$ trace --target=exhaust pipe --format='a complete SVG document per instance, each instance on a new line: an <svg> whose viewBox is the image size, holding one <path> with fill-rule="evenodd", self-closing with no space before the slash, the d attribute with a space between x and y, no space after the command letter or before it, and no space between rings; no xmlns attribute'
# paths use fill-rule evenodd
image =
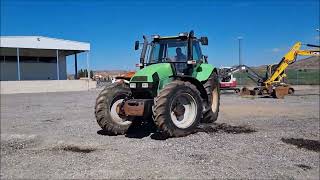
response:
<svg viewBox="0 0 320 180"><path fill-rule="evenodd" d="M141 63L140 69L144 68L145 62L145 57L147 49L148 43L147 37L144 35L143 36L144 41L143 46L140 57L140 65Z"/></svg>
<svg viewBox="0 0 320 180"><path fill-rule="evenodd" d="M188 37L188 58L187 56L188 60L193 60L193 44L194 32L195 31L191 30Z"/></svg>

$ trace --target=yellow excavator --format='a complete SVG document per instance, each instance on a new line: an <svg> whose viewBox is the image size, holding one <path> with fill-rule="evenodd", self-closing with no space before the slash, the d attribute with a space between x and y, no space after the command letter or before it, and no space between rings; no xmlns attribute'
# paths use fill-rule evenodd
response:
<svg viewBox="0 0 320 180"><path fill-rule="evenodd" d="M285 96L294 92L294 89L289 85L283 82L282 79L286 76L285 71L288 66L296 61L297 56L320 56L320 46L314 45L306 44L306 46L316 48L311 50L301 50L302 43L297 41L291 49L282 59L279 64L274 64L267 66L267 72L265 77L262 77L254 71L249 67L245 65L240 65L223 72L220 72L220 77L224 77L239 71L245 71L250 79L256 82L257 86L253 90L249 90L249 89L245 87L241 90L240 95L256 95L271 96L275 98L283 98Z"/></svg>

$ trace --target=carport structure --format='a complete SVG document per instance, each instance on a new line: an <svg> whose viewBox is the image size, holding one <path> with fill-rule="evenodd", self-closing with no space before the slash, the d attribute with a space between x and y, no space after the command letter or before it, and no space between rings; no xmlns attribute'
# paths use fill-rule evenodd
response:
<svg viewBox="0 0 320 180"><path fill-rule="evenodd" d="M1 73L1 81L22 80L67 80L66 63L66 56L74 55L75 73L75 79L77 79L77 54L82 53L86 53L86 61L88 74L88 78L90 78L89 61L90 45L89 43L58 39L40 36L1 36L0 39Z"/></svg>

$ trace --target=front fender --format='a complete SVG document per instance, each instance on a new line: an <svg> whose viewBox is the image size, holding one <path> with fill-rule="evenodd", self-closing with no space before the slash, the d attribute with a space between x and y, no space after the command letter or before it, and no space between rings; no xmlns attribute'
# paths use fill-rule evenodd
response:
<svg viewBox="0 0 320 180"><path fill-rule="evenodd" d="M196 73L195 77L198 81L202 82L207 80L209 78L213 71L217 71L215 67L210 64L202 64L196 69Z"/></svg>

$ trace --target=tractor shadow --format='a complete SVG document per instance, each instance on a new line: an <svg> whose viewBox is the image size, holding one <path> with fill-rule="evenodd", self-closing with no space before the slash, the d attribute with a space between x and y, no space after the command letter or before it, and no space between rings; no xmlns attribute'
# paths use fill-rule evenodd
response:
<svg viewBox="0 0 320 180"><path fill-rule="evenodd" d="M190 134L192 134L200 132L203 132L209 134L223 133L232 134L240 134L245 133L245 134L257 132L256 130L251 127L247 126L235 126L229 125L225 123L214 123L210 125L204 124L199 125L195 131ZM151 136L150 137L151 139L156 140L165 140L171 137L164 133L158 131L156 127L153 123L148 123L146 124L134 125L130 127L128 131L125 135L125 137L130 138L140 139ZM97 134L101 135L114 136L118 136L115 134L111 134L103 130L99 130Z"/></svg>
<svg viewBox="0 0 320 180"><path fill-rule="evenodd" d="M162 133L157 130L156 126L152 123L147 123L145 124L134 124L129 128L127 134L126 132L125 137L129 138L140 139L150 136L152 138L150 139L159 140L165 140L169 138L169 137ZM117 136L117 134L111 133L104 130L101 130L97 131L97 134L105 136Z"/></svg>
<svg viewBox="0 0 320 180"><path fill-rule="evenodd" d="M111 133L102 129L100 130L99 131L98 129L97 134L105 136L117 136L117 134Z"/></svg>
<svg viewBox="0 0 320 180"><path fill-rule="evenodd" d="M229 90L221 90L220 94L221 92L221 94L230 95L239 95L233 91Z"/></svg>
<svg viewBox="0 0 320 180"><path fill-rule="evenodd" d="M126 135L124 136L130 138L141 139L145 137L149 137L154 140L165 140L171 137L169 137L169 136L164 133L163 133L159 131L158 130L156 126L153 122L149 122L145 124L142 124L130 127Z"/></svg>
<svg viewBox="0 0 320 180"><path fill-rule="evenodd" d="M131 126L125 136L129 138L132 138L141 139L145 137L147 137L154 133L156 133L157 130L154 124L148 123L147 124L143 124L134 126Z"/></svg>

